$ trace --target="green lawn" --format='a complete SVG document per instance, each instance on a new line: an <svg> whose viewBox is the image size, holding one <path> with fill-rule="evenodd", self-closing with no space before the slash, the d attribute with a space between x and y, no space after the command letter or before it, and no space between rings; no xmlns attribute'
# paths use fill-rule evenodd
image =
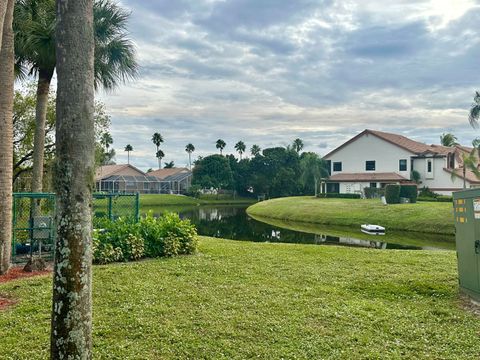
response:
<svg viewBox="0 0 480 360"><path fill-rule="evenodd" d="M415 204L398 204L384 206L379 199L368 200L358 199L342 199L306 197L289 197L269 200L252 205L246 210L250 215L285 220L330 225L353 226L358 227L362 224L369 223L384 226L388 230L413 231L442 234L454 234L453 208L451 203L420 202Z"/></svg>
<svg viewBox="0 0 480 360"><path fill-rule="evenodd" d="M251 198L236 197L234 200L232 196L214 195L204 195L197 199L197 198L179 195L155 194L142 194L140 197L140 204L142 211L151 208L169 206L185 206L212 205L219 204L217 205L240 204L250 204L255 202L255 200Z"/></svg>
<svg viewBox="0 0 480 360"><path fill-rule="evenodd" d="M276 359L475 359L480 357L479 327L480 318L461 308L458 293L455 251L385 251L309 245L238 242L201 237L199 255L94 267L94 359L241 359L249 358ZM19 299L18 305L0 313L0 359L47 359L48 347L51 282L49 277L19 280L0 286L0 293Z"/></svg>

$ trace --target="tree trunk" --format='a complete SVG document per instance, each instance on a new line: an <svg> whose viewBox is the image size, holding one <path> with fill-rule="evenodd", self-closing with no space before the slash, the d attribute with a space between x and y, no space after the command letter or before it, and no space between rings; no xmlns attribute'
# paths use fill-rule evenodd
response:
<svg viewBox="0 0 480 360"><path fill-rule="evenodd" d="M318 194L317 189L318 191L318 182L317 178L314 178L314 185L315 187L314 194L316 198Z"/></svg>
<svg viewBox="0 0 480 360"><path fill-rule="evenodd" d="M1 1L0 2L0 51L2 47L2 41L3 35L2 37L3 31L3 27L5 16L7 9L8 1L3 0Z"/></svg>
<svg viewBox="0 0 480 360"><path fill-rule="evenodd" d="M2 34L0 41L0 107L0 274L6 273L10 267L12 240L12 189L13 167L13 124L12 120L13 110L14 86L14 41L12 25L13 17L14 0L2 1L0 8L0 17L4 13L4 17L0 21L3 25L1 32ZM6 6L6 11L1 10L4 3Z"/></svg>
<svg viewBox="0 0 480 360"><path fill-rule="evenodd" d="M189 153L189 166L190 172L192 168L191 163L191 154L189 151L188 155Z"/></svg>
<svg viewBox="0 0 480 360"><path fill-rule="evenodd" d="M463 172L463 187L465 190L466 186L466 168L464 163Z"/></svg>
<svg viewBox="0 0 480 360"><path fill-rule="evenodd" d="M31 192L41 192L43 188L44 157L45 145L45 129L50 83L53 75L53 71L40 69L39 72L39 77L37 87L36 102L36 112L33 157L33 166L31 188Z"/></svg>
<svg viewBox="0 0 480 360"><path fill-rule="evenodd" d="M92 300L91 296L92 232L92 191L94 184L94 125L93 117L94 103L94 44L93 21L93 0L72 1L68 0L57 0L56 54L58 83L57 94L55 185L57 196L57 215L56 219L57 233L55 249L52 313L51 344L51 359L92 359Z"/></svg>

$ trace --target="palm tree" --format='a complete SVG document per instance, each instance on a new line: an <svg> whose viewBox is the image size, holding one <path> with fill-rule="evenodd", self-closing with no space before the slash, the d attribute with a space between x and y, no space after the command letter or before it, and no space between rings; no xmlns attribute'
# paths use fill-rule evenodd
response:
<svg viewBox="0 0 480 360"><path fill-rule="evenodd" d="M129 165L129 159L130 151L131 153L133 151L133 147L129 144L127 144L124 149L125 152L126 150L127 154L127 160L128 158L127 162Z"/></svg>
<svg viewBox="0 0 480 360"><path fill-rule="evenodd" d="M304 148L304 144L302 140L298 138L294 140L292 146L294 150L298 153Z"/></svg>
<svg viewBox="0 0 480 360"><path fill-rule="evenodd" d="M318 191L318 182L329 177L327 168L326 163L323 159L319 158L317 154L311 153L307 153L305 157L301 160L300 165L302 173L300 180L304 186L313 179L314 183L314 194L316 198Z"/></svg>
<svg viewBox="0 0 480 360"><path fill-rule="evenodd" d="M254 157L260 154L261 152L261 147L255 144L253 145L252 146L250 150L252 156Z"/></svg>
<svg viewBox="0 0 480 360"><path fill-rule="evenodd" d="M440 137L440 141L441 145L448 147L452 147L458 145L457 138L456 136L450 133L443 133Z"/></svg>
<svg viewBox="0 0 480 360"><path fill-rule="evenodd" d="M56 9L55 0L17 0L15 7L14 23L16 63L19 73L26 73L38 75L36 111L36 124L34 140L33 170L32 179L32 191L41 191L43 178L43 156L44 152L46 115L50 85L57 62L56 58L55 39ZM94 41L95 47L94 70L94 81L95 88L103 87L108 90L112 90L121 82L136 76L137 72L137 66L133 44L126 36L127 21L130 13L109 0L96 0L94 4Z"/></svg>
<svg viewBox="0 0 480 360"><path fill-rule="evenodd" d="M56 28L57 80L58 78L56 109L57 126L56 131L56 150L55 185L57 196L56 216L58 221L55 245L54 278L51 329L50 359L91 359L92 354L92 187L90 181L94 176L94 115L94 53L93 0L72 1L68 0L58 0L58 12Z"/></svg>
<svg viewBox="0 0 480 360"><path fill-rule="evenodd" d="M157 132L155 133L154 133L152 137L152 141L156 146L156 152L157 154L160 149L160 145L164 142L164 140L161 134ZM158 168L161 169L161 161L159 157L158 164Z"/></svg>
<svg viewBox="0 0 480 360"><path fill-rule="evenodd" d="M194 144L190 143L186 145L185 150L188 153L189 157L189 165L190 171L192 168L191 155L195 150Z"/></svg>
<svg viewBox="0 0 480 360"><path fill-rule="evenodd" d="M0 274L6 273L10 266L11 255L12 213L12 188L13 166L13 127L12 116L14 97L14 36L12 28L13 9L15 0L7 0L0 3L0 110L0 197L1 201L0 212Z"/></svg>
<svg viewBox="0 0 480 360"><path fill-rule="evenodd" d="M472 142L472 147L475 149L477 149L477 152L480 159L480 138L475 138Z"/></svg>
<svg viewBox="0 0 480 360"><path fill-rule="evenodd" d="M164 152L162 150L158 150L156 153L156 156L159 162L160 164L161 162L161 161L165 156Z"/></svg>
<svg viewBox="0 0 480 360"><path fill-rule="evenodd" d="M216 142L216 148L220 150L220 154L223 155L223 150L226 146L226 144L224 140L220 139L219 138Z"/></svg>
<svg viewBox="0 0 480 360"><path fill-rule="evenodd" d="M463 187L465 190L466 186L466 171L468 170L472 172L477 178L480 178L480 172L478 168L478 161L476 155L477 150L475 148L469 153L463 152L461 156L462 160L462 164L460 167L462 170ZM452 173L452 179L459 176L454 170Z"/></svg>
<svg viewBox="0 0 480 360"><path fill-rule="evenodd" d="M169 161L171 162L166 162L164 168L166 169L170 169L175 167L174 161Z"/></svg>
<svg viewBox="0 0 480 360"><path fill-rule="evenodd" d="M474 102L471 107L469 114L469 121L472 127L476 128L477 126L478 128L478 122L480 115L480 92L476 91L474 98Z"/></svg>
<svg viewBox="0 0 480 360"><path fill-rule="evenodd" d="M246 149L246 146L244 142L242 141L238 141L235 145L235 149L236 149L240 156L240 160L242 160L242 156Z"/></svg>
<svg viewBox="0 0 480 360"><path fill-rule="evenodd" d="M100 142L105 148L105 152L108 153L110 145L114 144L113 143L113 139L110 133L106 132L104 133L103 133L101 137Z"/></svg>

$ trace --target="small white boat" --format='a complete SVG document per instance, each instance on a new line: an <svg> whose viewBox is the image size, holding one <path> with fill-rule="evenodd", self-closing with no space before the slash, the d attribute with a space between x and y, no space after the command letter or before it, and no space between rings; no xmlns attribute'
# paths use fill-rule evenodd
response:
<svg viewBox="0 0 480 360"><path fill-rule="evenodd" d="M361 225L361 231L364 233L372 235L385 235L385 228L381 226L377 225L368 224L365 224Z"/></svg>

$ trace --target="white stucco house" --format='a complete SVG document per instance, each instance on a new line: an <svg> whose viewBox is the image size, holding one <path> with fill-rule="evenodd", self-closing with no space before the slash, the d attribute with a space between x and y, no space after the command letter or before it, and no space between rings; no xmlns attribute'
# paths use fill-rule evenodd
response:
<svg viewBox="0 0 480 360"><path fill-rule="evenodd" d="M420 175L420 187L426 186L436 193L448 195L463 188L463 166L462 155L470 153L474 148L461 146L447 147L439 145L429 145L415 141L401 135L366 129L354 137L324 156L330 169L330 178L326 185L326 192L347 193L362 193L365 187L383 187L387 184L411 183L411 174L415 169ZM472 172L467 170L465 180L467 188L474 187L480 187L480 180ZM452 172L458 175L452 177Z"/></svg>

